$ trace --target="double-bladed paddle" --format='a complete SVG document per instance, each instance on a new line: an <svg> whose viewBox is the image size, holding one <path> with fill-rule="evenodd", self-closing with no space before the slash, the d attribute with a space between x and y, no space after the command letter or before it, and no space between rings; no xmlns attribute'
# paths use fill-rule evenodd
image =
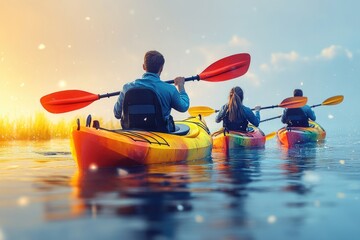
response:
<svg viewBox="0 0 360 240"><path fill-rule="evenodd" d="M267 109L279 107L286 108L298 108L304 106L307 102L307 97L290 97L285 99L280 103L281 104L264 107L259 108L262 109ZM192 116L196 116L200 114L201 115L205 117L210 115L219 111L206 106L193 106L195 107L190 107L188 111L191 117ZM254 110L256 109L251 109Z"/></svg>
<svg viewBox="0 0 360 240"><path fill-rule="evenodd" d="M312 108L320 106L324 106L335 105L339 104L343 101L344 97L343 95L339 95L328 98L322 102L322 103L310 106ZM262 120L259 122L263 122L279 118L281 118L282 115L279 115L274 117Z"/></svg>
<svg viewBox="0 0 360 240"><path fill-rule="evenodd" d="M119 95L121 91L103 94L95 94L80 90L66 90L62 91L56 92L43 96L40 100L41 104L48 112L55 113L63 113L79 109L84 107L99 99ZM244 75L248 70L250 63L250 55L246 53L240 53L223 58L215 62L209 66L202 72L195 76L185 78L185 81L201 80L211 82L219 82L229 80ZM174 83L174 80L170 80L165 83Z"/></svg>

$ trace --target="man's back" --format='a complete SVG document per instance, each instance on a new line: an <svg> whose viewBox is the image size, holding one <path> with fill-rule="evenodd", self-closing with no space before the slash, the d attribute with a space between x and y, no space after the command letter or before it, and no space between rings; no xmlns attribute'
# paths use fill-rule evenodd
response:
<svg viewBox="0 0 360 240"><path fill-rule="evenodd" d="M138 79L130 83L125 84L123 90L125 94L129 89L141 87L145 87L153 89L157 94L159 96L159 100L162 108L162 112L165 119L169 117L172 109L173 108L178 111L183 112L187 111L189 107L189 98L186 92L178 92L176 88L172 85L164 82L160 80L159 76L157 74L149 73L145 73L141 79Z"/></svg>

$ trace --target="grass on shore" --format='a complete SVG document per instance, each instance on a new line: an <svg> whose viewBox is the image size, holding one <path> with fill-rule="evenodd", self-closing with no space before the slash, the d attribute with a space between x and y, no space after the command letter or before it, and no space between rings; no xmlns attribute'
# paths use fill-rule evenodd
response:
<svg viewBox="0 0 360 240"><path fill-rule="evenodd" d="M76 118L69 121L63 119L55 123L49 120L43 112L37 112L34 116L22 117L12 120L5 116L0 116L0 141L19 140L40 140L61 139L65 139L70 137L70 130L72 126L76 124ZM100 119L95 119L100 121L102 127L109 128L119 128L119 124L115 120L113 121L105 122ZM85 117L79 117L81 125L85 125Z"/></svg>

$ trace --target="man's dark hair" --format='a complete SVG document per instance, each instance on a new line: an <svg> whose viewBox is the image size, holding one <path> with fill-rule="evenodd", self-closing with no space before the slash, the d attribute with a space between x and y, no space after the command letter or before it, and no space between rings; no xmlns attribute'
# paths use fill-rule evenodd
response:
<svg viewBox="0 0 360 240"><path fill-rule="evenodd" d="M303 93L301 89L295 89L293 93L294 97L299 96L303 96Z"/></svg>
<svg viewBox="0 0 360 240"><path fill-rule="evenodd" d="M144 63L145 69L147 72L155 73L159 73L160 70L163 65L164 65L165 61L165 60L162 54L156 51L148 51L145 55L144 59Z"/></svg>

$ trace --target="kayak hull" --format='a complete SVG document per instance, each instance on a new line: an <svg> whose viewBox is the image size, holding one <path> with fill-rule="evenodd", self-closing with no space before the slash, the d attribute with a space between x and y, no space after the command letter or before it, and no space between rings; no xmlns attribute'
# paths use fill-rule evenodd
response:
<svg viewBox="0 0 360 240"><path fill-rule="evenodd" d="M71 133L71 151L79 169L85 170L90 169L117 167L122 167L151 164L192 160L205 158L211 155L212 140L205 122L197 118L189 118L175 123L189 126L189 131L186 135L182 136L166 133L154 132L135 130L110 130L93 128L80 126L74 126Z"/></svg>
<svg viewBox="0 0 360 240"><path fill-rule="evenodd" d="M221 149L227 153L230 149L253 148L260 148L264 147L266 140L265 134L258 128L254 126L250 126L250 131L242 132L244 131L234 131L224 132L221 128L219 131L212 133L213 141L213 149Z"/></svg>
<svg viewBox="0 0 360 240"><path fill-rule="evenodd" d="M281 145L286 147L290 147L301 144L311 143L315 143L324 140L326 136L326 132L318 123L311 121L309 121L309 123L310 127L284 127L278 130L277 133L278 141Z"/></svg>

